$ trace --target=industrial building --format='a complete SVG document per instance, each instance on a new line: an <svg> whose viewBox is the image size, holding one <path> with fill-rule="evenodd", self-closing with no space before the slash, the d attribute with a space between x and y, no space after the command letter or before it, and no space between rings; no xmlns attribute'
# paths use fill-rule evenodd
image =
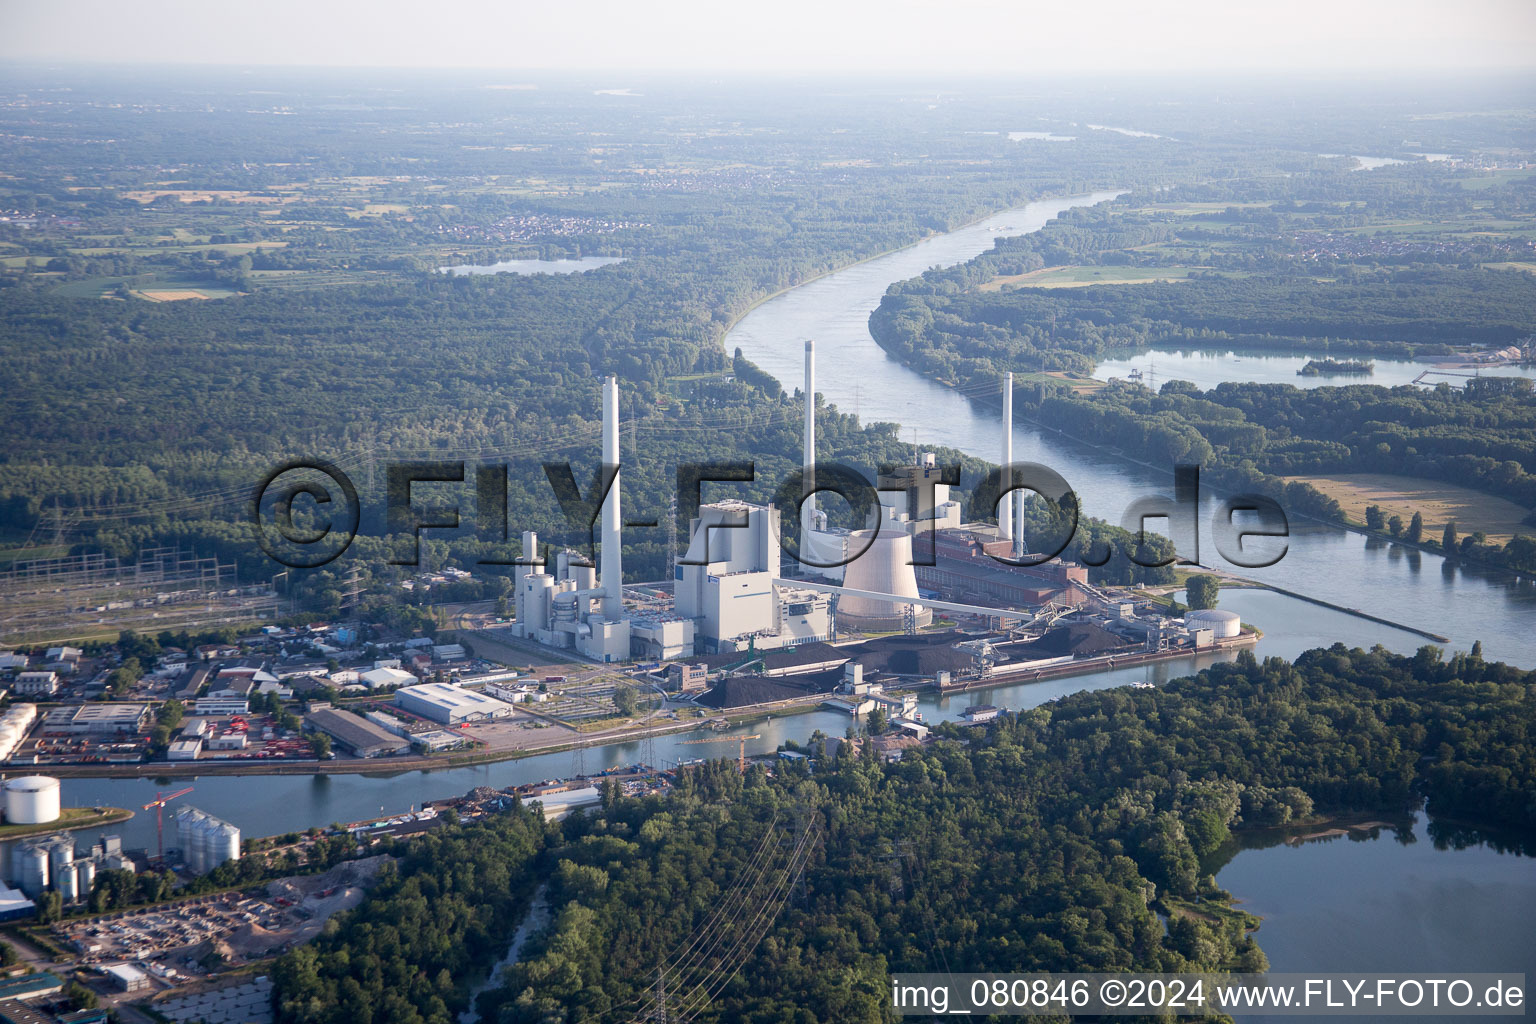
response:
<svg viewBox="0 0 1536 1024"><path fill-rule="evenodd" d="M306 726L329 736L358 757L369 758L403 753L409 749L408 740L348 712L332 708L324 708L309 712L304 720Z"/></svg>
<svg viewBox="0 0 1536 1024"><path fill-rule="evenodd" d="M832 633L829 595L776 582L781 559L779 510L730 499L701 506L699 515L690 523L690 547L674 571L674 605L677 615L695 623L695 646L711 653L744 650L751 646L764 650L825 640Z"/></svg>
<svg viewBox="0 0 1536 1024"><path fill-rule="evenodd" d="M241 855L241 834L239 828L228 822L189 806L182 806L175 814L178 839L183 861L189 870L202 875L226 862L239 859Z"/></svg>
<svg viewBox="0 0 1536 1024"><path fill-rule="evenodd" d="M517 623L512 628L516 634L545 645L576 650L585 657L602 662L622 661L631 657L631 621L623 606L621 534L621 474L619 467L618 418L618 385L614 376L604 380L602 418L602 465L613 468L614 475L601 508L600 569L579 563L564 552L557 564L557 573L540 572L538 538L532 531L523 533L524 564L519 565L515 593ZM653 632L647 640L657 640Z"/></svg>
<svg viewBox="0 0 1536 1024"><path fill-rule="evenodd" d="M0 718L0 760L8 760L25 739L37 715L36 706L28 702L12 705Z"/></svg>
<svg viewBox="0 0 1536 1024"><path fill-rule="evenodd" d="M31 916L36 912L36 904L21 891L4 885L0 883L0 922L8 921Z"/></svg>
<svg viewBox="0 0 1536 1024"><path fill-rule="evenodd" d="M43 735L86 735L96 737L105 737L142 734L150 716L148 706L141 704L119 703L92 703L52 709L45 714L41 728Z"/></svg>
<svg viewBox="0 0 1536 1024"><path fill-rule="evenodd" d="M52 670L20 671L12 685L16 693L28 696L51 696L57 694L59 687L58 674Z"/></svg>
<svg viewBox="0 0 1536 1024"><path fill-rule="evenodd" d="M512 718L515 712L511 704L481 692L447 684L435 683L406 687L394 693L394 704L401 709L450 726Z"/></svg>
<svg viewBox="0 0 1536 1024"><path fill-rule="evenodd" d="M4 784L4 806L6 822L14 824L35 824L57 821L61 814L61 786L58 779L44 776L24 776L8 780Z"/></svg>
<svg viewBox="0 0 1536 1024"><path fill-rule="evenodd" d="M413 685L419 681L416 676L398 668L398 661L395 667L379 667L359 674L359 681L371 689L383 687L397 687Z"/></svg>
<svg viewBox="0 0 1536 1024"><path fill-rule="evenodd" d="M66 833L21 840L12 851L11 872L20 890L34 901L49 889L58 891L66 902L72 902L89 897L99 867L103 866L103 858L95 847L86 857L79 857L72 838Z"/></svg>

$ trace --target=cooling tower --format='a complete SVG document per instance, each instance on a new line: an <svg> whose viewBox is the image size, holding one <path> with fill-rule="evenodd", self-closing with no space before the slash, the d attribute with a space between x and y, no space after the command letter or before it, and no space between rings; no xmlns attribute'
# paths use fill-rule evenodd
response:
<svg viewBox="0 0 1536 1024"><path fill-rule="evenodd" d="M850 550L859 550L868 544L868 548L845 567L842 585L847 589L870 591L914 598L919 597L912 562L912 537L889 522L876 536L874 531L857 531L849 536ZM840 626L862 631L901 630L904 624L904 604L844 594L839 597L837 617ZM922 626L931 624L933 610L917 605L916 624Z"/></svg>

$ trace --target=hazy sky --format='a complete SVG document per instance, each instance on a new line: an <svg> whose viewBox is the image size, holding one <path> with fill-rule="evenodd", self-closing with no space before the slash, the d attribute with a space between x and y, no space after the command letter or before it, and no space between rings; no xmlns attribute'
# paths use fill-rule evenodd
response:
<svg viewBox="0 0 1536 1024"><path fill-rule="evenodd" d="M666 0L550 0L546 2L463 0L280 0L223 4L206 0L0 0L0 60L501 68L514 69L786 72L1001 73L1244 70L1352 71L1536 68L1536 0L1087 0Z"/></svg>

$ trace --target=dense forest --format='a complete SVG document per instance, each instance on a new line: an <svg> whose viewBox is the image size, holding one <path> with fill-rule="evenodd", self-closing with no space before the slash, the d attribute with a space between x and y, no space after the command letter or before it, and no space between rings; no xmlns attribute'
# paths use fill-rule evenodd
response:
<svg viewBox="0 0 1536 1024"><path fill-rule="evenodd" d="M252 542L242 514L251 489L271 467L290 458L323 457L353 475L371 512L382 508L384 464L408 458L509 462L509 523L559 544L585 540L560 516L539 463L571 457L583 482L595 461L599 378L611 372L622 380L627 499L641 518L664 522L680 462L755 459L762 484L742 496L764 499L796 458L794 395L734 364L719 338L752 302L787 286L1036 196L1123 185L1160 187L1235 174L1329 167L1318 157L1222 140L1152 148L1103 132L1062 153L976 129L1013 108L995 103L926 114L877 91L844 100L834 115L809 96L627 104L574 88L503 94L453 80L422 88L414 105L398 107L337 82L278 81L257 100L235 81L230 91L135 79L111 86L159 127L153 136L132 135L90 84L41 105L22 95L0 121L17 139L0 193L0 311L8 332L0 423L9 439L0 489L0 539L35 554L47 538L128 558L146 545L169 544L235 561L245 579L262 579L277 569ZM891 424L859 424L829 408L821 433L825 457L874 468L909 457ZM618 256L624 261L580 274L449 276L439 265L588 255ZM463 530L425 545L430 565L474 563L491 543L475 530L467 495ZM626 562L635 579L664 576L667 529L629 531ZM294 592L315 612L334 613L338 565L295 574ZM348 558L384 580L394 547L371 527ZM362 114L342 116L308 96L351 95ZM517 146L486 147L486 138L518 139Z"/></svg>
<svg viewBox="0 0 1536 1024"><path fill-rule="evenodd" d="M498 988L480 998L484 1019L509 1024L637 1019L649 1010L661 964L673 1006L698 1007L701 1021L889 1022L888 973L926 971L1264 969L1263 932L1209 877L1234 831L1306 822L1342 812L1401 813L1426 798L1429 814L1530 836L1536 828L1536 674L1429 647L1407 657L1334 645L1288 662L1249 656L1156 689L1085 692L973 731L947 726L945 738L886 765L846 742L811 775L784 765L739 776L729 760L683 772L670 799L625 800L607 792L602 808L541 833L528 812L439 832L412 850L362 909L332 922L317 943L285 955L274 971L280 1022L447 1022L463 1005L469 983L498 957L531 888L542 884L551 917ZM719 918L745 906L770 909L722 930ZM761 933L747 949L709 940Z"/></svg>

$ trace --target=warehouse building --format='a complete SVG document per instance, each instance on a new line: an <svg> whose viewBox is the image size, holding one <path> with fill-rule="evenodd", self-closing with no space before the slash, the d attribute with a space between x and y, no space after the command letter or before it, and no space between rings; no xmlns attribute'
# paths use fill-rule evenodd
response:
<svg viewBox="0 0 1536 1024"><path fill-rule="evenodd" d="M512 705L483 693L446 684L434 683L405 687L394 693L394 704L401 709L450 726L512 718L515 713Z"/></svg>
<svg viewBox="0 0 1536 1024"><path fill-rule="evenodd" d="M149 715L149 708L143 704L108 703L62 707L47 711L41 729L44 735L76 735L107 736L143 734Z"/></svg>
<svg viewBox="0 0 1536 1024"><path fill-rule="evenodd" d="M350 713L332 708L326 708L310 712L305 718L305 725L324 733L359 757L368 758L402 753L410 749L408 740Z"/></svg>

